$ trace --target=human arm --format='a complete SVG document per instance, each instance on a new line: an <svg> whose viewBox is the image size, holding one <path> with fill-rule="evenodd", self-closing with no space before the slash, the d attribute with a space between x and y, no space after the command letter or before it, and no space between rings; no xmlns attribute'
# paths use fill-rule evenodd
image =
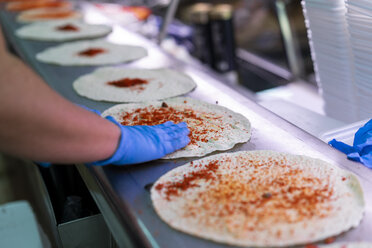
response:
<svg viewBox="0 0 372 248"><path fill-rule="evenodd" d="M2 152L38 161L44 161L62 163L83 162L101 160L111 156L116 149L120 136L120 131L117 126L98 116L73 104L62 97L53 90L38 76L20 60L7 52L4 40L0 31L0 124L0 148Z"/></svg>
<svg viewBox="0 0 372 248"><path fill-rule="evenodd" d="M129 144L132 139L141 138L148 138L150 143L142 144L146 148L149 153L154 152L148 159L159 158L162 153L157 153L159 148L153 146L152 140L162 143L168 137L168 133L158 134L157 129L147 133L143 132L125 136L130 140L123 140L123 133L130 133L131 128L126 128L106 120L68 101L56 93L19 59L8 53L0 29L0 141L0 151L6 153L38 161L46 161L54 163L73 163L101 161L116 155L128 156L128 150L120 150L121 143ZM143 161L140 159L128 161L120 157L119 161L130 163ZM173 147L172 151L179 148ZM187 136L183 132L182 137ZM185 140L182 146L186 145ZM169 154L170 150L165 149Z"/></svg>

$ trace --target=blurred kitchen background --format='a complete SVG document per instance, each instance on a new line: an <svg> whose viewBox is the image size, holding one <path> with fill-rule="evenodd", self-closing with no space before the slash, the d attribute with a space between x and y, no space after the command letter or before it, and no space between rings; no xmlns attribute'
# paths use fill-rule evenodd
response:
<svg viewBox="0 0 372 248"><path fill-rule="evenodd" d="M247 87L250 91L257 92L286 84L293 80L299 78L315 85L313 73L313 68L301 4L299 0L234 0L232 1L175 1L178 5L173 19L169 25L166 36L162 39L163 45L177 56L187 58L185 51L220 74L227 75L232 72L236 72L235 82ZM135 29L150 38L156 39L161 31L162 21L166 16L172 2L168 0L160 1L114 1L120 5L135 6L145 6L152 12L141 25L137 23L129 23L128 19L121 17L125 26ZM231 81L234 82L234 77L230 77ZM108 12L112 18L112 12Z"/></svg>
<svg viewBox="0 0 372 248"><path fill-rule="evenodd" d="M324 110L325 102L316 83L302 7L300 0L255 0L207 1L182 0L134 1L117 1L112 0L99 3L80 1L81 8L86 10L86 21L91 22L106 22L110 24L118 24L143 35L161 45L166 51L187 63L199 64L201 70L207 70L221 78L232 87L280 116L314 135L321 136L324 132L357 120L342 119L343 115L328 113Z"/></svg>
<svg viewBox="0 0 372 248"><path fill-rule="evenodd" d="M171 54L188 63L204 64L203 68L209 69L242 93L258 102L287 119L293 119L295 123L299 117L286 116L288 112L304 113L314 119L313 113L327 117L323 109L324 102L317 89L302 8L300 0L261 0L199 1L160 0L156 1L111 1L100 3L82 1L81 7L87 10L86 20L90 22L103 22L98 16L107 16L106 21L124 26L143 35L159 44ZM132 18L133 13L136 18Z"/></svg>

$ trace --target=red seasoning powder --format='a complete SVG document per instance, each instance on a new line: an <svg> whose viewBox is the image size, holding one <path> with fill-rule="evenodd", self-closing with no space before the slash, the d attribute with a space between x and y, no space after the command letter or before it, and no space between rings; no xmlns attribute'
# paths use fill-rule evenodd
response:
<svg viewBox="0 0 372 248"><path fill-rule="evenodd" d="M67 24L65 25L64 25L56 27L57 30L60 31L76 32L79 31L79 28L71 24Z"/></svg>
<svg viewBox="0 0 372 248"><path fill-rule="evenodd" d="M201 185L207 188L198 192L191 204L184 205L185 216L199 219L201 223L214 226L220 224L234 232L241 230L253 231L263 229L267 224L304 222L313 218L325 218L332 213L332 207L329 203L333 201L334 192L327 178L319 178L295 166L291 166L285 159L276 159L264 161L247 159L246 157L242 157L232 164L230 158L222 158L208 162L207 164L191 163L192 170L174 180L170 180L156 185L155 190L159 191L167 201L173 201L180 197L190 188L197 188ZM244 216L245 221L241 222L237 220L235 216ZM280 238L281 232L273 234Z"/></svg>
<svg viewBox="0 0 372 248"><path fill-rule="evenodd" d="M79 56L83 56L92 57L102 53L104 53L107 51L101 48L90 48L88 49L87 49L78 53Z"/></svg>
<svg viewBox="0 0 372 248"><path fill-rule="evenodd" d="M185 191L190 188L200 186L197 184L193 183L193 181L204 179L207 181L209 180L213 180L215 177L214 172L218 169L219 163L218 165L218 161L213 161L208 164L203 168L199 170L191 172L190 174L184 176L183 180L175 182L169 182L165 184L157 184L155 188L155 189L159 191L163 189L164 187L164 194L166 195L166 199L169 201L171 196L178 196L180 191ZM191 162L191 167L193 164L193 162Z"/></svg>
<svg viewBox="0 0 372 248"><path fill-rule="evenodd" d="M143 79L137 78L124 78L118 80L107 82L108 85L110 85L121 88L130 88L139 90L143 90L144 89L143 85L146 84L148 84L148 81Z"/></svg>
<svg viewBox="0 0 372 248"><path fill-rule="evenodd" d="M168 121L172 121L176 124L185 121L188 125L190 132L189 136L191 145L196 145L200 142L207 143L212 136L214 140L221 137L221 131L224 129L221 116L211 115L213 114L195 111L189 107L186 107L178 109L163 104L163 107L157 107L151 106L144 108L140 108L132 112L125 113L122 117L121 125L156 125L164 123ZM213 125L209 124L213 122Z"/></svg>

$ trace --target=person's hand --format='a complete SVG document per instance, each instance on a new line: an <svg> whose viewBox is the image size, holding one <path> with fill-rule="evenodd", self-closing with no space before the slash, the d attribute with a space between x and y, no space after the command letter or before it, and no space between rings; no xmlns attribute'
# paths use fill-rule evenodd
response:
<svg viewBox="0 0 372 248"><path fill-rule="evenodd" d="M105 118L117 125L121 130L121 135L118 147L115 153L108 159L91 163L87 165L103 165L112 164L116 165L135 164L157 159L184 147L191 141L188 136L189 132L186 123L182 122L183 123L175 124L170 121L159 125L151 126L124 126L119 123L110 115Z"/></svg>

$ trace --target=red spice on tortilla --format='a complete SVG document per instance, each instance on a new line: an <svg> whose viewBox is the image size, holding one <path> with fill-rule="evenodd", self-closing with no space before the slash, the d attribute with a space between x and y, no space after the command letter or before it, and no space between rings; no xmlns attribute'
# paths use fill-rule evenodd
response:
<svg viewBox="0 0 372 248"><path fill-rule="evenodd" d="M87 49L78 53L79 56L83 56L92 57L102 53L104 53L107 51L101 48L90 48L88 49Z"/></svg>
<svg viewBox="0 0 372 248"><path fill-rule="evenodd" d="M216 123L213 127L208 127L209 121L213 120L216 121L221 122L222 118L221 116L212 115L212 114L195 111L190 107L179 110L171 106L165 107L159 107L149 106L151 107L140 108L132 112L125 113L122 117L121 124L126 125L156 125L164 123L168 121L172 121L177 124L181 122L186 121L188 125L190 131L189 135L190 141L189 145L197 145L199 141L205 143L209 142L209 137L213 137L217 139L221 136L221 132L224 128Z"/></svg>
<svg viewBox="0 0 372 248"><path fill-rule="evenodd" d="M55 28L59 31L65 31L70 32L70 31L74 32L79 31L79 28L71 24L65 24L67 25L62 25Z"/></svg>
<svg viewBox="0 0 372 248"><path fill-rule="evenodd" d="M190 188L199 186L198 184L192 183L193 181L201 179L205 179L206 181L215 179L214 172L218 170L219 165L218 161L212 161L203 168L197 171L194 171L189 174L184 176L180 181L173 182L169 182L165 184L158 184L155 189L159 191L163 189L164 187L165 191L164 192L166 196L166 198L169 202L171 196L175 195L175 196L179 195L180 190L181 191L185 191ZM192 166L193 162L191 162Z"/></svg>
<svg viewBox="0 0 372 248"><path fill-rule="evenodd" d="M240 216L245 216L253 222L253 225L246 228L251 231L259 229L262 223L268 221L271 223L278 223L282 222L291 223L298 223L315 217L320 218L325 218L331 212L332 207L323 205L332 199L334 192L332 188L327 184L320 187L313 187L313 185L321 185L319 178L315 178L306 174L303 170L296 168L289 169L285 159L276 161L278 164L268 161L262 164L262 161L248 160L245 157L237 158L239 165L234 172L228 173L222 173L217 169L222 166L228 161L222 158L207 163L219 162L219 167L212 173L213 179L207 183L211 186L207 190L199 192L196 197L197 203L188 205L185 209L185 214L189 216L197 216L201 208L207 212L206 216L212 215L222 219ZM190 173L180 175L180 179L166 182L163 187L156 185L155 189L160 190L166 200L170 201L175 199L167 196L180 197L184 188L179 187L175 188L175 184L179 185L193 174L204 170L205 165L198 170L190 170ZM239 169L244 167L255 168L248 179L238 178L240 173ZM279 176L273 176L273 180L266 180L261 176L269 172ZM199 185L198 181L193 181L191 187L195 188ZM270 192L270 197L262 197L266 192ZM294 215L289 215L287 211L291 211ZM283 233L274 233L279 237ZM273 166L277 172L273 173ZM171 190L178 190L175 193ZM208 218L201 220L208 221Z"/></svg>
<svg viewBox="0 0 372 248"><path fill-rule="evenodd" d="M118 80L107 82L108 85L111 85L117 87L131 87L139 85L148 84L148 81L143 79L137 78L123 78Z"/></svg>

